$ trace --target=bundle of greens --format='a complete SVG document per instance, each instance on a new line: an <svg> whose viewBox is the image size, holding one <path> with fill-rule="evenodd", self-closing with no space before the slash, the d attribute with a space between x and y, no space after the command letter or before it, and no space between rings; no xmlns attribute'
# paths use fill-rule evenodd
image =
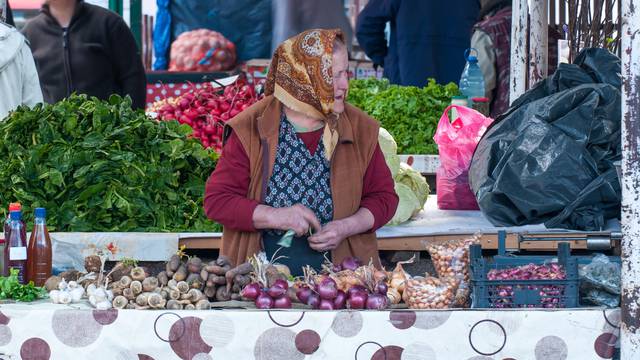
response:
<svg viewBox="0 0 640 360"><path fill-rule="evenodd" d="M12 268L10 270L10 275L6 277L0 277L0 299L12 299L24 302L30 302L44 297L48 294L45 289L41 287L36 287L32 281L25 285L19 283L18 275L20 270Z"/></svg>
<svg viewBox="0 0 640 360"><path fill-rule="evenodd" d="M435 80L430 79L426 87L422 88L407 86L389 85L388 80L365 79L367 80L351 80L348 98L348 102L364 111L380 122L382 127L386 128L396 140L399 154L437 154L438 150L433 138L439 120L446 107L450 104L452 96L460 95L458 88L453 82L443 86L436 84Z"/></svg>
<svg viewBox="0 0 640 360"><path fill-rule="evenodd" d="M106 232L153 231L213 231L218 229L218 225L206 219L202 206L205 181L215 167L216 157L214 152L203 148L199 141L190 137L191 127L174 122L158 122L151 120L141 111L132 111L130 99L113 96L107 101L76 95L52 105L39 105L32 109L23 106L8 116L0 125L0 194L0 205L19 200L23 205L23 212L28 221L34 207L46 207L49 229L57 231L102 231Z"/></svg>

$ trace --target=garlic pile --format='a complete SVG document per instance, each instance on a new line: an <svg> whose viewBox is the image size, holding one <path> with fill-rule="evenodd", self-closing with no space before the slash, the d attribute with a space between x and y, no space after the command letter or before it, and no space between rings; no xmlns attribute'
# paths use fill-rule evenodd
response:
<svg viewBox="0 0 640 360"><path fill-rule="evenodd" d="M98 287L94 284L89 284L87 287L87 293L89 300L90 304L99 310L106 310L112 308L112 303L114 296L113 292L111 290L107 290L103 287Z"/></svg>
<svg viewBox="0 0 640 360"><path fill-rule="evenodd" d="M58 290L53 290L48 294L53 303L59 304L63 304L78 303L82 298L85 292L83 287L79 285L76 281L72 281L66 282L63 278L58 285Z"/></svg>

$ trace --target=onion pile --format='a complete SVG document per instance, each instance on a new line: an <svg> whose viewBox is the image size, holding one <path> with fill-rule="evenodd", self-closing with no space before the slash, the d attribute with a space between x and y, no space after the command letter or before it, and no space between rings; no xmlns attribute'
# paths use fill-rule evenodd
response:
<svg viewBox="0 0 640 360"><path fill-rule="evenodd" d="M489 271L487 275L488 280L498 280L505 281L514 280L523 281L522 285L504 285L492 287L491 301L493 306L497 308L527 307L532 308L536 307L551 308L562 307L561 300L565 292L564 286L552 285L552 283L546 284L527 285L525 281L532 280L562 280L566 279L566 273L562 266L556 263L540 265L530 264L518 267L503 269L494 269ZM541 298L539 305L517 305L513 304L514 292L520 290L531 290L538 291Z"/></svg>
<svg viewBox="0 0 640 360"><path fill-rule="evenodd" d="M245 80L239 79L235 83L224 88L214 88L211 83L205 83L199 90L193 86L191 91L179 97L174 101L168 101L157 110L157 119L163 121L176 120L182 124L187 124L193 128L192 136L201 140L205 148L214 148L217 152L221 152L224 123L237 115L259 100L263 96L257 94L253 86L247 85Z"/></svg>
<svg viewBox="0 0 640 360"><path fill-rule="evenodd" d="M254 301L256 308L261 309L270 309L274 308L279 309L289 309L292 305L291 301L287 293L289 288L287 281L278 278L270 288L262 287L260 283L256 282L249 284L242 290L241 294L243 298Z"/></svg>

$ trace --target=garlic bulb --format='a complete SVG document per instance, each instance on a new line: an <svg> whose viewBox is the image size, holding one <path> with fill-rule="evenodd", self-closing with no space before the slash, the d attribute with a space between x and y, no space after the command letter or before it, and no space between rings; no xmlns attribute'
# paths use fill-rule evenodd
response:
<svg viewBox="0 0 640 360"><path fill-rule="evenodd" d="M75 281L69 281L67 285L68 289L74 289L78 287L79 286L77 282Z"/></svg>
<svg viewBox="0 0 640 360"><path fill-rule="evenodd" d="M58 290L52 290L49 294L49 296L52 302L57 304L58 302L59 304L60 291Z"/></svg>
<svg viewBox="0 0 640 360"><path fill-rule="evenodd" d="M98 302L96 296L94 295L90 295L89 297L89 301L91 305L95 307L96 306Z"/></svg>
<svg viewBox="0 0 640 360"><path fill-rule="evenodd" d="M88 296L94 295L94 293L96 289L97 288L95 284L89 284L87 287L86 291Z"/></svg>
<svg viewBox="0 0 640 360"><path fill-rule="evenodd" d="M70 292L71 298L73 303L75 303L79 302L82 298L84 294L84 289L81 287L75 287L77 288L73 288Z"/></svg>
<svg viewBox="0 0 640 360"><path fill-rule="evenodd" d="M112 308L112 303L106 300L105 300L97 303L96 306L95 306L97 310L107 310L111 308Z"/></svg>
<svg viewBox="0 0 640 360"><path fill-rule="evenodd" d="M63 291L59 293L58 299L60 304L67 304L71 303L71 297L70 293L66 291Z"/></svg>
<svg viewBox="0 0 640 360"><path fill-rule="evenodd" d="M113 301L114 295L113 291L111 290L106 290L107 300L109 301Z"/></svg>
<svg viewBox="0 0 640 360"><path fill-rule="evenodd" d="M65 290L67 288L68 284L65 280L66 279L62 279L59 283L58 285L58 289L61 290Z"/></svg>

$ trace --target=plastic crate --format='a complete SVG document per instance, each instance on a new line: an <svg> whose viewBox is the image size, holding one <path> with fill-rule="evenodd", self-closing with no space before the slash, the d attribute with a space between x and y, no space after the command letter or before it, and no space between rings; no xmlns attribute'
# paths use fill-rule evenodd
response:
<svg viewBox="0 0 640 360"><path fill-rule="evenodd" d="M563 266L566 273L566 278L562 280L489 280L487 276L492 269L506 269L531 264L541 265L553 260L554 256L520 256L500 254L491 261L482 257L482 250L480 245L472 245L470 249L470 259L472 294L472 308L570 308L579 306L579 288L578 265L576 257L570 256L570 247L568 243L559 243L557 258L559 265ZM499 234L499 241L505 234Z"/></svg>

